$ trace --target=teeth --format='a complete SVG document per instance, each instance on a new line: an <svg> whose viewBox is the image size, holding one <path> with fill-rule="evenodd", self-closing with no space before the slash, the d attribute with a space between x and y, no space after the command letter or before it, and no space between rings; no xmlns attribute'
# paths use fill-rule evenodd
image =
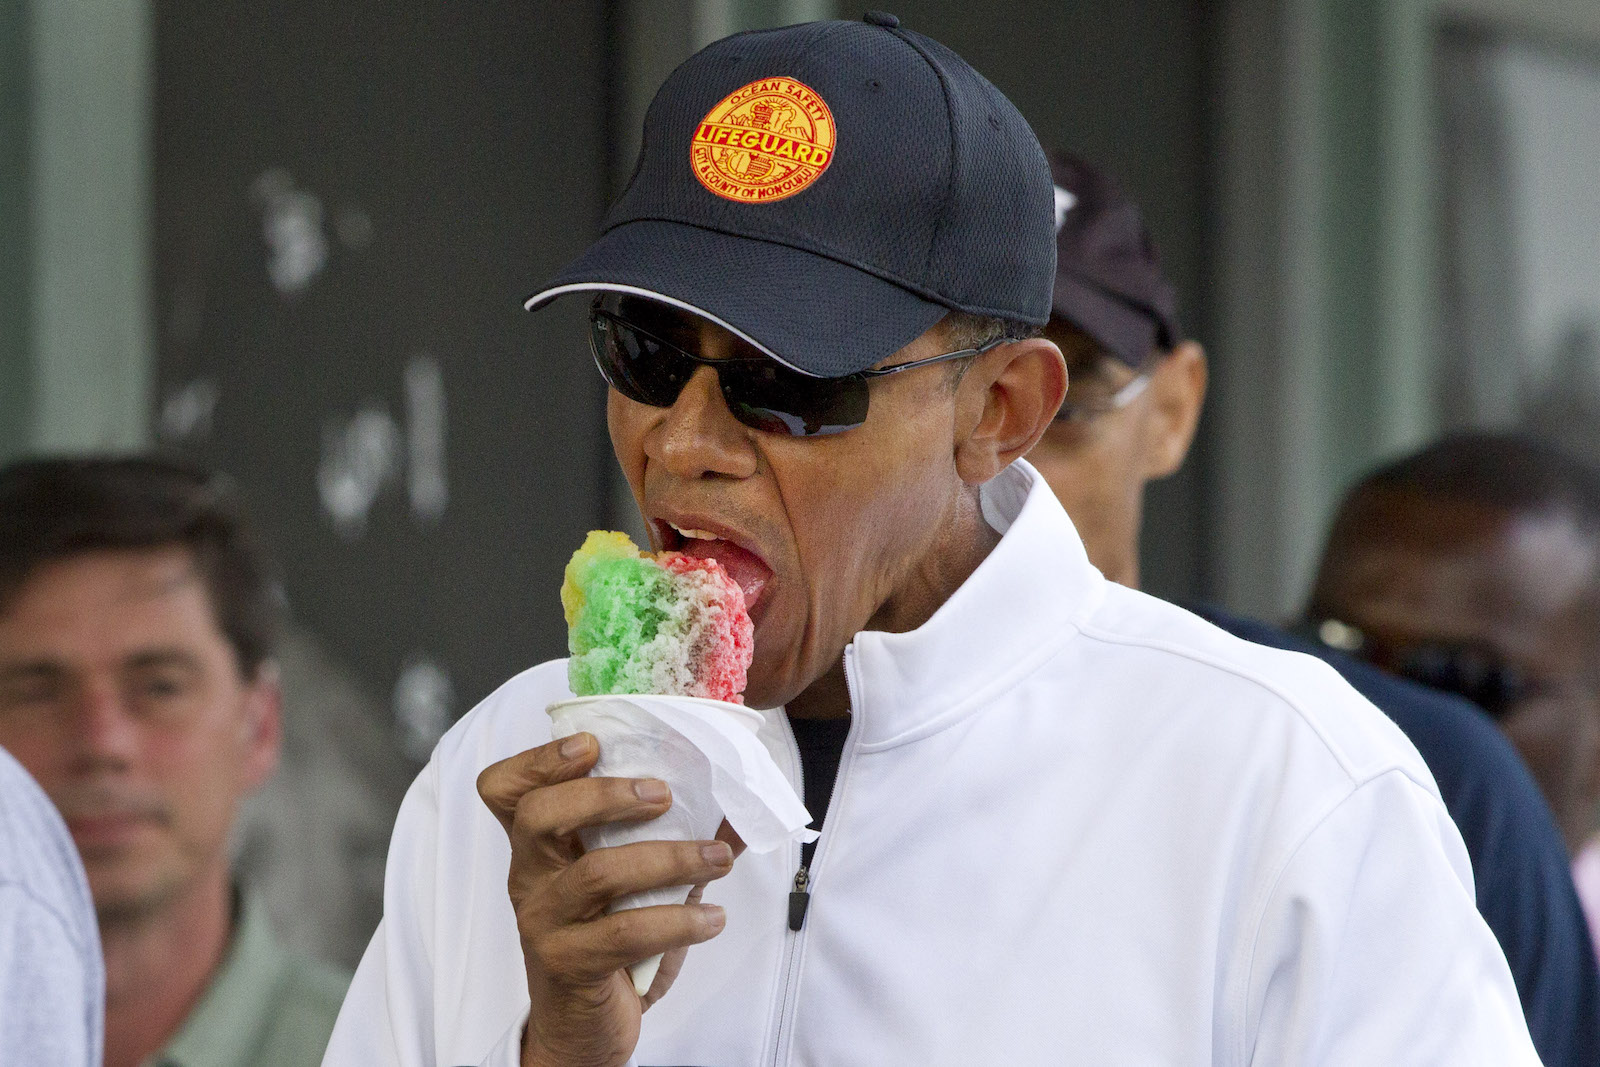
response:
<svg viewBox="0 0 1600 1067"><path fill-rule="evenodd" d="M683 537L692 539L715 540L719 539L717 534L701 530L681 528L669 522L673 529Z"/></svg>

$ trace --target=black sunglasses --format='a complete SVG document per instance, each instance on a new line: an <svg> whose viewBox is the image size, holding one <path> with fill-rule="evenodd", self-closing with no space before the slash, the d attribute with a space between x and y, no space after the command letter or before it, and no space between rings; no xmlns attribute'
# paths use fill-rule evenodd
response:
<svg viewBox="0 0 1600 1067"><path fill-rule="evenodd" d="M706 359L643 328L597 303L590 311L590 339L594 359L605 380L626 398L655 407L671 407L699 366L711 366L717 373L721 392L731 414L743 425L765 432L795 436L834 435L862 425L868 416L870 381L903 371L980 354L1008 341L1003 336L976 348L959 350L880 369L871 369L836 378L811 377L789 368L738 338L733 356Z"/></svg>
<svg viewBox="0 0 1600 1067"><path fill-rule="evenodd" d="M1302 626L1301 632L1325 645L1350 654L1394 675L1468 699L1497 720L1507 717L1519 704L1558 687L1533 679L1505 661L1494 650L1477 644L1424 641L1402 644L1386 643L1338 619L1314 618Z"/></svg>

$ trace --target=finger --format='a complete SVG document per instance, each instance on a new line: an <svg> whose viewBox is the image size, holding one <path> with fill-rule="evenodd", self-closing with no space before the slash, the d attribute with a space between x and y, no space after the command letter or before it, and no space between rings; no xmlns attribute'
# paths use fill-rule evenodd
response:
<svg viewBox="0 0 1600 1067"><path fill-rule="evenodd" d="M523 752L491 765L479 774L476 785L480 796L505 829L509 830L519 801L530 790L583 776L593 767L599 756L598 744L591 734L580 733Z"/></svg>
<svg viewBox="0 0 1600 1067"><path fill-rule="evenodd" d="M699 904L695 905L668 905L631 909L603 916L591 922L562 927L548 934L540 944L539 959L546 972L576 982L598 982L621 969L649 957L707 941L721 932L726 922L723 909L715 905Z"/></svg>
<svg viewBox="0 0 1600 1067"><path fill-rule="evenodd" d="M665 953L649 988L641 1000L641 1011L647 1011L669 991L681 969L688 952L687 947L680 947ZM701 883L692 888L685 902L688 905L696 905L701 902L706 885ZM728 827L725 821L723 827Z"/></svg>
<svg viewBox="0 0 1600 1067"><path fill-rule="evenodd" d="M641 999L641 1011L647 1011L668 992L678 976L687 957L688 946L671 949L665 953L648 990Z"/></svg>
<svg viewBox="0 0 1600 1067"><path fill-rule="evenodd" d="M510 833L513 850L548 847L553 843L561 843L564 851L580 829L622 821L638 821L657 817L671 807L671 792L665 783L655 779L597 778L579 778L528 791L516 803Z"/></svg>
<svg viewBox="0 0 1600 1067"><path fill-rule="evenodd" d="M546 913L554 923L582 922L600 915L615 899L645 890L679 886L695 886L723 877L731 870L734 858L731 849L723 842L675 842L650 841L593 850L557 874L547 888Z"/></svg>

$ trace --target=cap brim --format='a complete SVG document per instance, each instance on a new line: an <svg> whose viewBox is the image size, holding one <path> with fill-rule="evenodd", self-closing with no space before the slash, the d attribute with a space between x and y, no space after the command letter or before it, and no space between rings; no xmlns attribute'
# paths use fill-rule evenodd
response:
<svg viewBox="0 0 1600 1067"><path fill-rule="evenodd" d="M839 377L870 368L912 342L951 310L847 264L801 249L664 220L640 220L612 228L525 302L530 312L567 293L614 290L661 298L718 322L795 370L818 377Z"/></svg>
<svg viewBox="0 0 1600 1067"><path fill-rule="evenodd" d="M1160 328L1149 313L1098 287L1059 271L1053 288L1052 315L1077 327L1122 361L1134 367L1141 366L1158 343Z"/></svg>

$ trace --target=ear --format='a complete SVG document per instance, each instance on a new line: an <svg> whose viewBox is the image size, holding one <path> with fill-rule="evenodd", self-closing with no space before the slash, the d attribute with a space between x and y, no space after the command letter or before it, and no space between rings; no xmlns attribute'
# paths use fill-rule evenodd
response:
<svg viewBox="0 0 1600 1067"><path fill-rule="evenodd" d="M1066 395L1067 377L1065 361L1057 345L1042 337L1005 344L976 358L958 386L959 430L955 454L958 476L969 485L981 485L1032 449L1051 423Z"/></svg>
<svg viewBox="0 0 1600 1067"><path fill-rule="evenodd" d="M1143 477L1148 480L1163 478L1173 473L1181 466L1193 440L1203 406L1207 383L1207 367L1203 349L1196 341L1185 340L1158 361L1152 372L1146 403L1147 416L1144 420Z"/></svg>
<svg viewBox="0 0 1600 1067"><path fill-rule="evenodd" d="M241 731L243 782L245 793L251 793L265 785L277 770L282 748L282 691L278 666L275 662L267 661L258 666L256 678L245 686Z"/></svg>

